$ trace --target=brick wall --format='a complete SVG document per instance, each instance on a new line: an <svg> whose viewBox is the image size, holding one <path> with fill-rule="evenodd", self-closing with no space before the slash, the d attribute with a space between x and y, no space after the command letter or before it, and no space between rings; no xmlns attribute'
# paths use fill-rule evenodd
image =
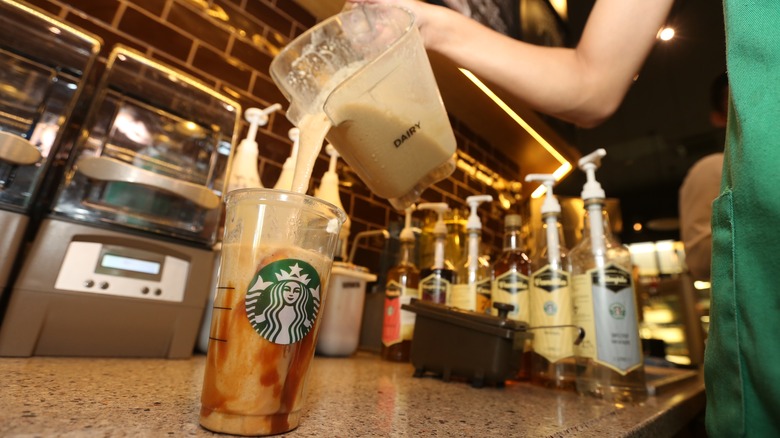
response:
<svg viewBox="0 0 780 438"><path fill-rule="evenodd" d="M115 44L123 44L190 74L206 84L240 102L243 107L264 107L277 102L286 107L287 102L270 78L268 70L271 61L280 48L315 23L315 19L291 0L25 0L29 3L102 38L105 44L100 56L104 60ZM356 179L352 187L341 187L341 200L352 221L352 235L364 230L383 229L404 219L383 199L376 197ZM259 168L264 186L273 186L291 149L287 133L292 126L281 114L275 114L257 136L260 152ZM509 181L519 176L519 166L471 132L457 120L451 119L459 148ZM425 192L422 198L430 202L447 202L452 208L465 208L464 199L470 195L488 193L497 198L496 191L457 169L453 175ZM483 238L494 251L500 249L503 211L495 201L492 206L481 208L484 227ZM376 271L379 266L385 244L381 239L371 239L360 243L355 262ZM319 178L327 168L328 160L323 151L315 168L313 185L319 185ZM341 162L338 170L342 180L352 180L350 170ZM239 138L244 138L246 131L245 124Z"/></svg>

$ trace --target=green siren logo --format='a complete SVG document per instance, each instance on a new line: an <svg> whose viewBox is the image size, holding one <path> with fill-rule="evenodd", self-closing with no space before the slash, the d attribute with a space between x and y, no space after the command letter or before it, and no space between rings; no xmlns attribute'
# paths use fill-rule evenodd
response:
<svg viewBox="0 0 780 438"><path fill-rule="evenodd" d="M614 303L610 305L609 310L610 315L615 319L621 320L626 317L626 309L622 303Z"/></svg>
<svg viewBox="0 0 780 438"><path fill-rule="evenodd" d="M306 336L313 327L320 304L320 277L314 268L304 261L293 259L284 259L266 265L255 275L247 291L245 302L248 319L255 331L268 341L284 345L296 343Z"/></svg>

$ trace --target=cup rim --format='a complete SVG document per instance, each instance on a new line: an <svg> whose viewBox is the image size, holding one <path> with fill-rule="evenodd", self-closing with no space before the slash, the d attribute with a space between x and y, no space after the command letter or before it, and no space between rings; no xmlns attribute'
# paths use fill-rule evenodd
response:
<svg viewBox="0 0 780 438"><path fill-rule="evenodd" d="M416 25L416 17L410 9L399 5L389 4L361 3L361 4L333 15L323 20L309 28L288 42L272 60L269 70L274 71L273 66L276 61L281 58L284 53L289 50L292 44L298 40L305 39L307 35L311 34L332 22L340 19L347 14L354 14L366 9L386 9L390 10L394 9L403 11L409 16L409 22L404 32L405 33L414 26Z"/></svg>
<svg viewBox="0 0 780 438"><path fill-rule="evenodd" d="M276 67L292 48L297 41L309 39L312 34L336 21L341 19L347 14L354 14L366 9L375 9L398 10L403 12L409 17L409 21L402 35L405 35L412 31L416 25L416 17L410 9L398 5L390 4L369 4L363 3L350 9L344 10L321 21L286 43L273 58L269 66L269 73L273 82L274 82L287 100L292 104L288 110L286 116L290 120L290 112L294 103L286 88L282 85L283 81L283 77L279 77ZM398 38L390 47L396 46L402 38Z"/></svg>
<svg viewBox="0 0 780 438"><path fill-rule="evenodd" d="M283 202L294 201L302 206L308 205L316 207L321 206L330 211L337 220L343 225L347 218L347 215L345 211L329 201L302 193L286 190L267 188L241 188L232 190L225 195L225 203L226 206L232 202L238 202L252 195L256 195L255 201L270 201Z"/></svg>

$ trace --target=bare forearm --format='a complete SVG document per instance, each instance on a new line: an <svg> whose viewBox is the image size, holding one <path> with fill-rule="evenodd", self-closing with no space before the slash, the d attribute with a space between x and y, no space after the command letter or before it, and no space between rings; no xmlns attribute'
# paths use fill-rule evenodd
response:
<svg viewBox="0 0 780 438"><path fill-rule="evenodd" d="M415 1L401 0L358 0L372 2L395 3L412 9L416 15L427 49L441 54L485 80L516 96L537 110L583 126L593 126L601 122L616 110L655 42L655 35L664 22L673 0L597 0L579 44L575 49L540 47L515 40L492 30L452 10Z"/></svg>

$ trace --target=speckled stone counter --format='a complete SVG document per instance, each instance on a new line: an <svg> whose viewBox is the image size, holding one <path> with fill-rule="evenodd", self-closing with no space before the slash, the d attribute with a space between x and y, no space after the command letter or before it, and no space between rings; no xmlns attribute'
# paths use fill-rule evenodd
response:
<svg viewBox="0 0 780 438"><path fill-rule="evenodd" d="M464 383L446 383L435 378L414 378L412 365L388 363L369 353L360 353L350 358L316 358L300 428L286 435L293 437L422 436L528 436L532 437L559 436L601 437L610 436L670 437L704 409L704 394L701 379L690 379L638 405L616 405L566 392L553 391L522 383L509 384L504 389L488 388L476 389ZM198 425L199 400L205 357L195 356L189 360L61 358L0 358L0 437L62 436L66 437L119 436L215 436Z"/></svg>

